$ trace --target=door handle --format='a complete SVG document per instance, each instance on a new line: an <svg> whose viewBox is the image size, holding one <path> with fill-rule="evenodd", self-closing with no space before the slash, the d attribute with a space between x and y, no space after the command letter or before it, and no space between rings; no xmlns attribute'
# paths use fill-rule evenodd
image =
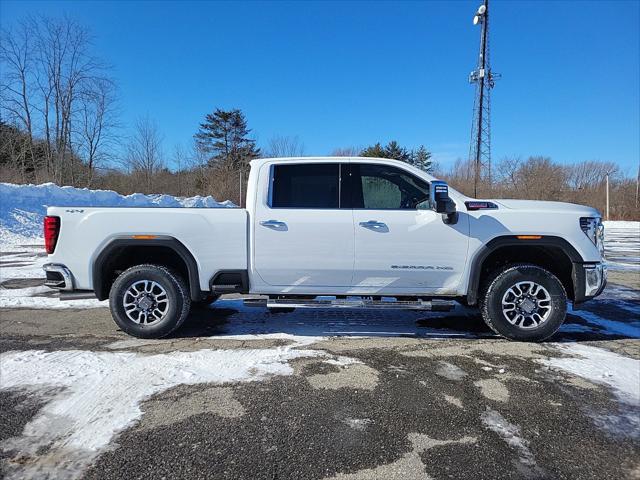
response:
<svg viewBox="0 0 640 480"><path fill-rule="evenodd" d="M269 220L267 221L261 221L260 224L261 225L265 227L270 228L274 230L285 231L287 230L287 226L286 223L280 221L274 220Z"/></svg>
<svg viewBox="0 0 640 480"><path fill-rule="evenodd" d="M373 220L369 220L371 221L363 222L358 223L361 227L369 229L375 231L388 231L388 228L386 224L382 222L380 222Z"/></svg>

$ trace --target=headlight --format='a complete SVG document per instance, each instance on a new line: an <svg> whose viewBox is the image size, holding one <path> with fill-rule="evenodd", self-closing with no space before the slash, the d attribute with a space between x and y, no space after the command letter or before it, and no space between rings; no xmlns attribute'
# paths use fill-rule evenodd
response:
<svg viewBox="0 0 640 480"><path fill-rule="evenodd" d="M601 217L580 217L580 226L583 231L587 236L598 248L602 254L604 251L604 226L601 221Z"/></svg>

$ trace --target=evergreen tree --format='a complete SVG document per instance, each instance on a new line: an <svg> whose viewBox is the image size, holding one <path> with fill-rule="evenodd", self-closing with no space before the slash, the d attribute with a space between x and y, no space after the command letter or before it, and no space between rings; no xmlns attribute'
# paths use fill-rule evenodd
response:
<svg viewBox="0 0 640 480"><path fill-rule="evenodd" d="M423 146L425 145L420 145L417 149L411 152L411 159L410 163L414 166L427 172L431 171L433 167L431 159L432 154Z"/></svg>
<svg viewBox="0 0 640 480"><path fill-rule="evenodd" d="M218 108L212 113L206 115L205 122L201 124L198 132L195 136L198 147L209 156L209 166L219 166L236 169L246 167L249 161L260 156L260 149L256 147L256 142L248 137L251 130L247 127L247 123L243 113L238 109L226 111Z"/></svg>
<svg viewBox="0 0 640 480"><path fill-rule="evenodd" d="M410 164L411 154L406 148L402 147L394 140L391 140L385 148L385 158L393 159L402 161Z"/></svg>
<svg viewBox="0 0 640 480"><path fill-rule="evenodd" d="M374 145L366 148L360 153L360 156L364 157L383 158L387 158L385 149L381 145L379 142Z"/></svg>
<svg viewBox="0 0 640 480"><path fill-rule="evenodd" d="M383 147L379 142L372 146L366 148L359 154L364 157L370 157L394 159L410 163L411 153L405 148L400 146L397 142L393 140Z"/></svg>

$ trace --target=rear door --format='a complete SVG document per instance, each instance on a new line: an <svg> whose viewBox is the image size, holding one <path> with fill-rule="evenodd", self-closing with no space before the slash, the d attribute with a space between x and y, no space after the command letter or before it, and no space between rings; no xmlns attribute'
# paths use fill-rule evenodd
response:
<svg viewBox="0 0 640 480"><path fill-rule="evenodd" d="M445 224L441 216L428 208L429 183L406 170L390 165L352 162L350 191L354 210L355 254L353 293L434 293L453 294L460 282L466 261L468 242L468 217L461 212L459 222L454 225Z"/></svg>
<svg viewBox="0 0 640 480"><path fill-rule="evenodd" d="M354 233L352 211L341 209L342 173L345 164L334 162L310 162L274 164L270 166L268 195L262 200L258 199L253 227L255 233L254 260L255 270L264 282L270 285L303 289L307 287L345 287L351 285L354 256Z"/></svg>

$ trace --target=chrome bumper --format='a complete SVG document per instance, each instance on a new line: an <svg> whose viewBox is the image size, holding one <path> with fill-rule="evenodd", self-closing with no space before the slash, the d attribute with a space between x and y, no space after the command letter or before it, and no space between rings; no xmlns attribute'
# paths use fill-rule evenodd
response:
<svg viewBox="0 0 640 480"><path fill-rule="evenodd" d="M45 286L62 291L70 291L74 290L72 275L68 268L60 264L50 264L52 263L43 265L43 269L46 275Z"/></svg>

